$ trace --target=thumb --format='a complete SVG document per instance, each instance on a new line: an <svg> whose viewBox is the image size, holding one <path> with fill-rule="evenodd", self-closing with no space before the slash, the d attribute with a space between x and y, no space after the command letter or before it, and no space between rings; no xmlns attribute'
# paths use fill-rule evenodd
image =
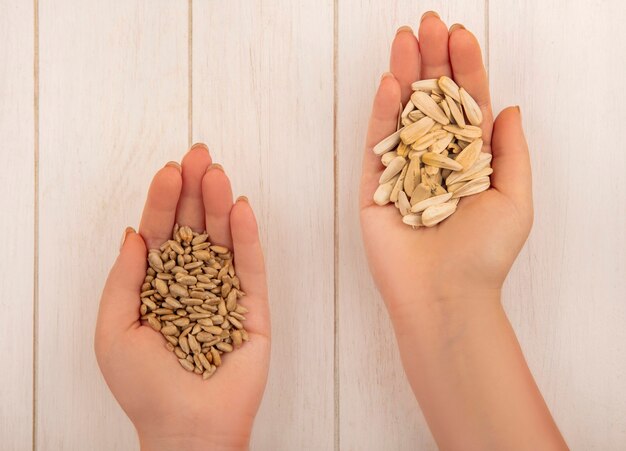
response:
<svg viewBox="0 0 626 451"><path fill-rule="evenodd" d="M521 214L529 214L532 221L532 181L530 161L528 146L524 135L519 107L508 107L499 114L495 121L492 138L493 169L492 184L495 189L511 199Z"/></svg>
<svg viewBox="0 0 626 451"><path fill-rule="evenodd" d="M120 252L110 272L103 291L98 317L96 337L105 338L126 330L139 320L140 292L146 271L146 248L143 238L133 228L128 227L125 232Z"/></svg>

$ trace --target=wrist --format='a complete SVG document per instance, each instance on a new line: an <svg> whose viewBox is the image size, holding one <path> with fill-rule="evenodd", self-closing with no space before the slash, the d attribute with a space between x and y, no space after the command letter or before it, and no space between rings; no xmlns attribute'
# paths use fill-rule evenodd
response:
<svg viewBox="0 0 626 451"><path fill-rule="evenodd" d="M402 294L398 293L385 299L389 314L397 334L403 334L415 331L434 329L444 333L456 333L455 329L460 327L477 316L482 316L501 309L501 288L494 288L476 287L468 289L459 289L455 287L449 286L443 289L433 289L411 290L412 294L407 295L404 289Z"/></svg>
<svg viewBox="0 0 626 451"><path fill-rule="evenodd" d="M161 436L150 436L140 435L139 438L141 451L178 451L182 450L189 451L243 451L249 449L249 437L217 437L213 436L209 437L185 436L186 437L174 436L165 437Z"/></svg>

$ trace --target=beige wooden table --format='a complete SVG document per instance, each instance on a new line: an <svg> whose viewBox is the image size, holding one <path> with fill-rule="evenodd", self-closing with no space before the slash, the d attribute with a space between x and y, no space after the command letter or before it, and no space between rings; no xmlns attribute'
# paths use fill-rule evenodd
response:
<svg viewBox="0 0 626 451"><path fill-rule="evenodd" d="M620 0L586 1L442 0L404 1L310 0L303 1L113 0L0 0L0 181L0 232L4 243L0 266L0 341L3 350L0 377L0 441L2 450L123 450L136 448L135 432L103 383L91 347L99 294L124 226L137 224L150 177L167 160L180 158L190 142L205 141L232 177L235 194L247 194L258 213L269 271L274 341L270 379L255 428L253 450L430 450L437 449L402 373L390 325L367 270L360 241L356 203L361 151L370 102L380 73L386 69L389 45L396 27L405 23L416 26L423 11L436 8L448 23L461 22L474 31L485 48L496 112L509 103L521 105L532 153L536 208L535 227L507 282L504 301L536 379L572 449L612 451L626 448L626 156L623 133L626 111L626 6Z"/></svg>

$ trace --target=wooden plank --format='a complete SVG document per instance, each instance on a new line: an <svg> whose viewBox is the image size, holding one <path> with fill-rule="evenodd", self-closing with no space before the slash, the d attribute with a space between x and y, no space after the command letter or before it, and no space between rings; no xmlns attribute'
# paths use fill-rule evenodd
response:
<svg viewBox="0 0 626 451"><path fill-rule="evenodd" d="M626 116L626 96L622 87L626 74L625 28L626 9L621 2L598 2L590 9L589 2L581 1L534 2L490 2L491 83L496 110L508 104L520 103L532 157L535 203L535 224L529 242L510 275L506 291L506 305L530 365L559 426L572 449L599 450L622 449L626 440L626 395L623 390L626 371L626 303L626 240L625 179L626 157L618 133Z"/></svg>
<svg viewBox="0 0 626 451"><path fill-rule="evenodd" d="M109 2L60 0L40 1L41 80L40 139L40 308L38 377L37 446L39 450L74 450L88 448L96 450L138 449L134 429L108 390L98 370L93 350L93 336L100 293L110 266L117 254L120 235L127 224L137 225L151 176L169 159L179 159L188 145L188 7L186 2L139 0Z"/></svg>
<svg viewBox="0 0 626 451"><path fill-rule="evenodd" d="M222 163L232 179L235 194L248 194L259 219L268 268L273 330L272 357L269 382L253 434L252 449L333 449L333 150L333 2L309 0L295 3L286 0L253 2L237 0L228 2L194 1L193 6L193 141L207 141L215 161Z"/></svg>
<svg viewBox="0 0 626 451"><path fill-rule="evenodd" d="M0 142L3 148L0 175L3 187L0 197L0 233L4 238L3 257L0 261L0 309L4 313L0 318L0 341L3 345L3 363L0 375L0 433L2 448L11 451L32 449L33 399L33 296L34 240L34 154L34 79L33 75L34 47L34 20L33 3L16 0L0 1L0 100Z"/></svg>
<svg viewBox="0 0 626 451"><path fill-rule="evenodd" d="M452 4L442 1L415 2L407 0L397 0L385 2L368 2L367 7L355 0L347 0L338 2L338 105L337 110L338 148L338 234L339 244L338 285L339 312L338 317L339 371L340 450L371 450L382 449L405 450L436 450L434 442L403 373L391 325L381 298L375 288L368 270L359 233L358 204L358 193L363 145L372 100L380 76L388 67L390 45L396 29L401 25L410 24L417 31L420 15L430 9L438 11L445 23L461 22L474 32L480 41L484 43L484 12L482 0L475 0Z"/></svg>

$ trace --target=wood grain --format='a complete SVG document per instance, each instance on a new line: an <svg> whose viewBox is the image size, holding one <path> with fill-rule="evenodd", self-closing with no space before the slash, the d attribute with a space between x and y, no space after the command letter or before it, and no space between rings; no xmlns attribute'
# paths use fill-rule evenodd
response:
<svg viewBox="0 0 626 451"><path fill-rule="evenodd" d="M2 148L2 163L0 167L0 178L3 186L0 198L0 234L4 239L3 254L0 260L0 308L3 313L0 317L0 342L2 346L2 370L0 374L0 434L3 450L12 451L32 449L33 397L33 318L34 298L33 294L34 242L34 189L35 185L34 168L34 79L33 75L34 47L34 15L32 2L10 0L0 2L0 121L0 141Z"/></svg>
<svg viewBox="0 0 626 451"><path fill-rule="evenodd" d="M334 341L333 282L333 2L310 0L296 3L285 0L251 2L240 0L228 2L194 1L193 6L193 141L207 141L215 161L222 163L231 177L235 194L247 194L258 216L268 269L272 318L272 357L269 382L253 434L252 450L298 449L333 449L333 345Z"/></svg>
<svg viewBox="0 0 626 451"><path fill-rule="evenodd" d="M497 110L508 104L520 104L532 157L535 204L535 224L530 239L509 277L505 293L505 303L531 368L560 428L572 449L591 450L620 450L626 442L626 378L626 242L623 234L626 229L626 156L619 136L626 114L626 94L622 87L626 74L625 30L626 8L619 2L561 1L552 2L490 2L490 38L492 96Z"/></svg>
<svg viewBox="0 0 626 451"><path fill-rule="evenodd" d="M388 67L390 45L396 29L406 23L417 29L421 14L430 9L438 11L446 23L461 22L475 33L479 40L484 43L484 16L483 1L455 2L432 1L416 3L412 1L362 2L352 0L338 2L338 114L337 119L338 141L338 239L339 243L338 288L339 310L338 321L339 365L339 406L340 450L434 450L436 447L403 372L391 325L382 301L372 282L362 248L358 215L358 190L365 133L373 96L380 76Z"/></svg>
<svg viewBox="0 0 626 451"><path fill-rule="evenodd" d="M40 216L40 314L38 376L37 450L77 450L86 448L105 451L137 448L134 429L105 385L96 364L93 348L93 337L100 293L110 266L118 251L119 239L125 225L137 225L151 176L168 160L180 158L187 146L188 103L187 48L187 2L140 0L111 2L40 1L40 78L41 82L40 115L40 179L41 193Z"/></svg>

